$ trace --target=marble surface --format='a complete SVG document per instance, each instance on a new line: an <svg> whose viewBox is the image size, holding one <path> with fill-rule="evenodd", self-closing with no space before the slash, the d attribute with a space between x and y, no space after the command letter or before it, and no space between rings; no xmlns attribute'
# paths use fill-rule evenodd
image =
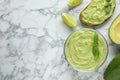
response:
<svg viewBox="0 0 120 80"><path fill-rule="evenodd" d="M109 47L109 51L107 59L103 65L98 69L92 72L79 72L73 69L67 62L64 55L64 44L66 39L74 30L71 29L66 26L62 21L60 16L61 12L67 12L74 16L78 23L78 25L77 29L83 28L85 26L82 26L78 18L80 11L82 11L85 6L91 1L89 0L84 0L82 4L77 7L70 10L68 10L67 4L67 0L0 0L0 80L103 80L103 73L108 64L115 55L119 52L119 48L112 44L108 36L108 29L111 23L114 19L120 12L120 0L116 0L117 2L116 6L115 11L112 17L98 28L93 28L100 32L104 36L107 41Z"/></svg>

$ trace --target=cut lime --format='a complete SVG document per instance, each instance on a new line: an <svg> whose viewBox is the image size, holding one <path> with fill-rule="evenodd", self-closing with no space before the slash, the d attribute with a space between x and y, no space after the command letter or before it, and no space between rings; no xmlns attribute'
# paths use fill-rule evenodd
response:
<svg viewBox="0 0 120 80"><path fill-rule="evenodd" d="M77 6L84 0L69 0L68 5L68 6L73 7Z"/></svg>
<svg viewBox="0 0 120 80"><path fill-rule="evenodd" d="M62 13L61 15L63 22L67 25L72 28L75 28L77 24L76 20L69 14L67 13Z"/></svg>

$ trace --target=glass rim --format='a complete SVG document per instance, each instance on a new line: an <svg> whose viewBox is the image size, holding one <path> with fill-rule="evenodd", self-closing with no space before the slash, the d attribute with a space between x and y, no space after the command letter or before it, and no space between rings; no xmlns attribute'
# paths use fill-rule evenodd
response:
<svg viewBox="0 0 120 80"><path fill-rule="evenodd" d="M103 35L98 31L94 29L88 28L82 28L77 30L76 30L71 33L70 34L65 41L64 46L64 51L65 59L68 63L73 69L78 71L81 72L91 72L97 70L104 64L107 59L109 51L109 47L107 41ZM104 60L102 60L104 61L100 63L96 68L89 70L85 70L79 69L71 65L66 56L65 48L68 40L71 36L73 34L78 31L80 31L84 30L87 29L95 32L100 36L102 37L106 45L107 49L106 55Z"/></svg>

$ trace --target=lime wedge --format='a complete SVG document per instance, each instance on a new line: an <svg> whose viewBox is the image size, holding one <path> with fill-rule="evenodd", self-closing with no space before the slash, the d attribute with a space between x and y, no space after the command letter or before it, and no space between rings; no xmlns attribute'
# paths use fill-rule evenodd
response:
<svg viewBox="0 0 120 80"><path fill-rule="evenodd" d="M84 0L69 0L68 5L68 6L73 7L77 6Z"/></svg>
<svg viewBox="0 0 120 80"><path fill-rule="evenodd" d="M61 15L63 22L67 25L72 28L75 28L77 24L76 20L69 14L67 13L62 13Z"/></svg>

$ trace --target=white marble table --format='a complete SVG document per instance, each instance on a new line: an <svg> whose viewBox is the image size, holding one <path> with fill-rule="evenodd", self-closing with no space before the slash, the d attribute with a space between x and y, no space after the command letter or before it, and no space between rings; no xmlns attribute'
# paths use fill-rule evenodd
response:
<svg viewBox="0 0 120 80"><path fill-rule="evenodd" d="M99 27L95 29L102 34L103 34L108 43L109 47L109 51L107 59L105 63L97 70L93 72L86 72L88 73L79 72L75 70L69 65L65 59L64 52L64 44L66 39L73 30L69 28L63 23L61 19L60 14L63 10L69 13L75 17L78 23L78 29L83 28L83 27L78 19L79 14L82 9L88 4L90 0L84 0L82 4L79 6L71 10L67 11L65 5L66 7L67 0L0 0L0 80L103 80L103 75L102 75L106 67L111 60L116 54L116 53L120 52L118 48L114 45L111 42L108 36L108 29L110 25L113 20L120 12L120 0L117 0L117 4L113 16L107 21Z"/></svg>

